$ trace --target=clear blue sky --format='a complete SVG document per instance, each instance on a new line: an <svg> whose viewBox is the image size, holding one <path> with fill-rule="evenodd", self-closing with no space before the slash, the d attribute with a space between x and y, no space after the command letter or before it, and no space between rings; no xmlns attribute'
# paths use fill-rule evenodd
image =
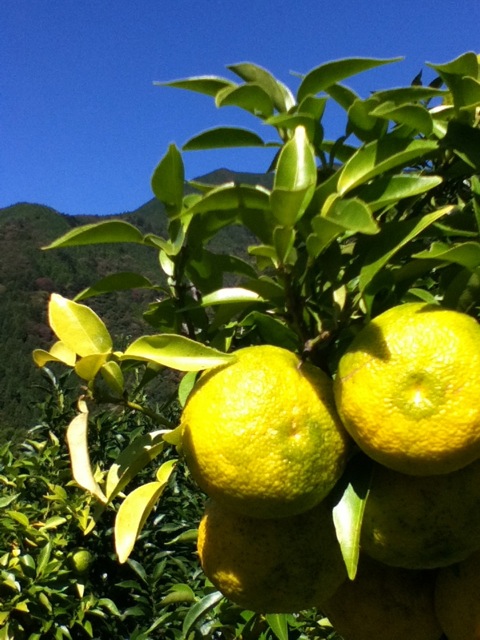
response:
<svg viewBox="0 0 480 640"><path fill-rule="evenodd" d="M0 208L20 201L42 203L69 214L108 214L133 210L151 198L150 175L171 141L180 146L198 131L222 124L257 127L255 119L231 107L216 110L210 98L188 92L153 86L153 82L206 74L229 76L225 65L248 60L264 66L294 89L299 83L293 73L304 73L326 61L352 56L381 57L405 56L405 61L371 72L360 82L349 83L364 96L374 89L408 84L427 61L439 63L448 61L469 50L480 51L480 0L331 0L233 0L2 0L0 12ZM222 166L237 170L264 171L268 165L271 153L261 150L235 150L184 154L188 179ZM425 71L426 81L434 76Z"/></svg>

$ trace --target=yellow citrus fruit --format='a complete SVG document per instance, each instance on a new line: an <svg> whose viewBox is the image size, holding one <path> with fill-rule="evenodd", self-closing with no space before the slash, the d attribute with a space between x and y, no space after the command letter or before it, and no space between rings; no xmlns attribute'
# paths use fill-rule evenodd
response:
<svg viewBox="0 0 480 640"><path fill-rule="evenodd" d="M425 477L406 475L375 464L372 482L364 511L361 536L361 547L364 552L385 564L414 569L442 567L462 560L480 547L480 460L452 473Z"/></svg>
<svg viewBox="0 0 480 640"><path fill-rule="evenodd" d="M209 501L199 527L198 538L198 552L203 570L212 583L229 599L243 608L263 613L291 613L312 607L330 597L346 577L344 565L334 530L331 509L323 502L307 512L289 518L271 519L257 519L230 511L214 501Z"/></svg>
<svg viewBox="0 0 480 640"><path fill-rule="evenodd" d="M434 598L435 572L427 571L417 571L388 567L363 556L361 556L357 575L354 581L347 580L340 586L329 600L321 607L335 629L346 640L440 640L442 632L434 611Z"/></svg>
<svg viewBox="0 0 480 640"><path fill-rule="evenodd" d="M480 385L480 326L471 316L424 303L408 303L390 309L377 317L362 329L340 360L334 386L337 408L346 427L361 449L376 461L404 473L416 475L432 475L451 472L464 466L480 456L480 403L477 398Z"/></svg>
<svg viewBox="0 0 480 640"><path fill-rule="evenodd" d="M182 415L182 446L192 475L207 494L229 508L248 515L265 518L290 516L312 508L327 495L343 472L350 440L335 410L331 381L325 373L310 364L301 362L295 354L282 348L267 345L249 347L239 350L231 363L214 368L202 376L190 395Z"/></svg>
<svg viewBox="0 0 480 640"><path fill-rule="evenodd" d="M476 552L472 556L460 563L441 569L438 573L435 596L436 613L445 634L449 640L480 640L480 553Z"/></svg>

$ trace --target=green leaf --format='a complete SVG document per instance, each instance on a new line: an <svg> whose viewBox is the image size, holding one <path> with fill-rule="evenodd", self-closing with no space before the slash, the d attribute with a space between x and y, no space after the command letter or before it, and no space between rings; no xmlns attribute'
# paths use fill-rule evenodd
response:
<svg viewBox="0 0 480 640"><path fill-rule="evenodd" d="M107 361L108 354L100 353L95 353L78 359L75 365L75 373L81 378L87 381L93 380L97 374Z"/></svg>
<svg viewBox="0 0 480 640"><path fill-rule="evenodd" d="M227 66L227 68L231 71L250 84L255 84L261 87L270 97L275 108L280 112L288 111L294 106L295 100L291 92L283 83L278 80L267 70L255 64L246 62Z"/></svg>
<svg viewBox="0 0 480 640"><path fill-rule="evenodd" d="M442 178L438 176L426 176L411 174L403 175L389 175L378 177L368 184L360 186L356 192L359 198L368 203L370 210L374 212L382 208L396 203L403 199L422 194L437 186L442 183Z"/></svg>
<svg viewBox="0 0 480 640"><path fill-rule="evenodd" d="M188 584L174 584L170 589L166 596L161 599L159 604L160 608L173 603L179 603L183 602L190 603L196 601L195 593Z"/></svg>
<svg viewBox="0 0 480 640"><path fill-rule="evenodd" d="M353 232L358 232L370 235L375 234L379 232L379 228L368 205L358 198L345 199L335 198L330 206L326 205L326 212L320 216L316 216L312 221L312 225L315 231L318 232L318 225L321 224L322 218L337 225L343 230L347 230Z"/></svg>
<svg viewBox="0 0 480 640"><path fill-rule="evenodd" d="M278 639L279 640L288 640L289 636L287 617L286 614L266 614L265 618L270 628Z"/></svg>
<svg viewBox="0 0 480 640"><path fill-rule="evenodd" d="M160 335L144 336L134 341L124 352L123 359L132 359L152 362L183 371L197 371L217 366L231 361L235 356L217 350L185 337L173 334L162 334Z"/></svg>
<svg viewBox="0 0 480 640"><path fill-rule="evenodd" d="M355 134L361 141L366 142L378 139L386 133L388 126L388 122L372 115L372 113L379 102L373 96L366 100L356 99L348 109L348 120L347 131Z"/></svg>
<svg viewBox="0 0 480 640"><path fill-rule="evenodd" d="M124 378L123 373L118 363L112 360L102 365L100 372L105 382L111 391L118 396L122 396L124 392Z"/></svg>
<svg viewBox="0 0 480 640"><path fill-rule="evenodd" d="M313 148L309 142L304 127L300 126L295 129L295 135L284 146L278 159L273 190L270 199L273 214L282 226L292 226L302 216L312 197L316 186L317 170Z"/></svg>
<svg viewBox="0 0 480 640"><path fill-rule="evenodd" d="M198 602L191 607L189 609L183 621L182 632L184 638L189 637L190 632L199 619L200 619L204 616L221 601L224 597L222 593L218 591L216 591L205 596Z"/></svg>
<svg viewBox="0 0 480 640"><path fill-rule="evenodd" d="M227 87L216 94L216 104L218 107L227 106L237 106L261 118L267 118L272 114L274 109L273 102L269 94L263 89L261 85L252 83L247 85Z"/></svg>
<svg viewBox="0 0 480 640"><path fill-rule="evenodd" d="M385 102L370 112L370 116L391 120L399 124L404 124L419 132L426 136L430 136L433 130L433 118L427 109L421 105L415 104L407 104L398 106L391 102Z"/></svg>
<svg viewBox="0 0 480 640"><path fill-rule="evenodd" d="M211 96L215 96L221 90L228 87L235 87L236 85L229 80L219 77L206 75L204 76L198 76L166 82L154 82L154 85L183 89L200 93Z"/></svg>
<svg viewBox="0 0 480 640"><path fill-rule="evenodd" d="M156 481L144 484L132 491L124 500L120 506L115 519L114 535L115 537L115 547L118 558L121 564L125 563L131 554L137 538L156 503L165 488L176 461L172 460L166 462L162 465L165 469L165 477L163 482Z"/></svg>
<svg viewBox="0 0 480 640"><path fill-rule="evenodd" d="M231 127L219 127L202 132L186 142L183 146L184 151L206 150L210 149L234 147L261 147L265 146L265 142L255 132L243 128Z"/></svg>
<svg viewBox="0 0 480 640"><path fill-rule="evenodd" d="M277 227L274 231L273 239L276 252L280 264L288 263L294 247L296 233L294 228L290 227Z"/></svg>
<svg viewBox="0 0 480 640"><path fill-rule="evenodd" d="M467 268L473 270L480 266L480 243L471 241L452 246L439 242L433 242L429 249L412 255L413 258L424 259L433 259L445 262L458 264Z"/></svg>
<svg viewBox="0 0 480 640"><path fill-rule="evenodd" d="M187 212L193 214L206 213L212 211L237 211L244 208L269 210L269 191L258 185L242 185L231 182L222 185L213 189L196 202Z"/></svg>
<svg viewBox="0 0 480 640"><path fill-rule="evenodd" d="M32 354L33 360L38 367L44 367L49 362L60 362L71 367L75 366L76 358L76 354L73 350L69 348L61 341L57 341L52 346L48 352L42 349L35 349Z"/></svg>
<svg viewBox="0 0 480 640"><path fill-rule="evenodd" d="M81 226L73 229L54 241L43 249L49 249L85 245L115 243L132 243L143 244L143 235L138 229L129 223L119 220L109 220L109 221L94 223Z"/></svg>
<svg viewBox="0 0 480 640"><path fill-rule="evenodd" d="M374 92L373 96L382 103L392 103L397 106L423 101L428 101L436 97L444 96L448 93L443 89L437 89L432 87L416 86L409 86L407 87L402 87L377 91Z"/></svg>
<svg viewBox="0 0 480 640"><path fill-rule="evenodd" d="M367 58L349 58L329 62L321 65L310 71L303 79L298 90L297 97L299 103L309 94L314 95L345 79L357 74L386 64L390 64L401 60L402 58L381 59Z"/></svg>
<svg viewBox="0 0 480 640"><path fill-rule="evenodd" d="M251 290L240 287L228 287L217 290L202 297L202 307L217 305L228 304L239 302L242 303L246 302L249 303L262 301L261 295Z"/></svg>
<svg viewBox="0 0 480 640"><path fill-rule="evenodd" d="M51 328L66 348L76 353L81 357L111 352L112 347L112 340L104 323L93 310L85 306L69 300L57 294L51 294L48 310L49 322Z"/></svg>
<svg viewBox="0 0 480 640"><path fill-rule="evenodd" d="M72 475L79 486L93 494L101 503L105 504L107 500L95 478L92 470L90 461L87 437L88 427L88 412L82 410L70 423L67 429L66 438L70 454L72 469Z"/></svg>
<svg viewBox="0 0 480 640"><path fill-rule="evenodd" d="M448 76L457 75L462 77L464 76L477 77L478 73L479 65L476 52L466 52L449 62L442 64L425 63L435 70L443 79L444 75Z"/></svg>
<svg viewBox="0 0 480 640"><path fill-rule="evenodd" d="M342 481L342 494L339 500L333 508L333 519L336 532L349 579L353 580L356 574L360 550L360 539L363 516L372 480L373 467L370 461L364 456L358 456L351 464Z"/></svg>
<svg viewBox="0 0 480 640"><path fill-rule="evenodd" d="M147 278L139 274L130 272L120 272L105 277L98 281L93 285L85 289L75 296L74 301L84 300L91 297L113 292L127 290L142 288L150 289L155 287L151 281Z"/></svg>
<svg viewBox="0 0 480 640"><path fill-rule="evenodd" d="M447 206L424 216L404 221L395 221L384 225L380 233L376 236L374 246L371 251L367 254L365 263L360 272L359 287L363 292L374 277L389 261L398 251L417 236L435 221L451 212L455 208L452 206Z"/></svg>
<svg viewBox="0 0 480 640"><path fill-rule="evenodd" d="M106 496L110 502L116 497L135 476L162 452L164 448L163 431L156 431L151 433L135 438L119 455L108 471L105 487L105 492Z"/></svg>
<svg viewBox="0 0 480 640"><path fill-rule="evenodd" d="M399 166L407 166L412 162L435 152L438 148L437 142L426 140L414 140L398 138L391 134L377 141L373 141L358 149L356 153L346 162L340 174L338 182L338 190L342 195L377 176Z"/></svg>
<svg viewBox="0 0 480 640"><path fill-rule="evenodd" d="M160 162L157 166L152 176L151 183L152 190L157 199L165 205L166 212L169 216L177 214L182 208L185 178L184 167L182 157L177 147L171 143L167 152Z"/></svg>

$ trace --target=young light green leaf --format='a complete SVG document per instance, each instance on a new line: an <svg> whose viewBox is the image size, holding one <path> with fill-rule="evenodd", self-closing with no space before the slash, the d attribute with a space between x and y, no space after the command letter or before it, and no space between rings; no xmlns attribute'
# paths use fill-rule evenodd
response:
<svg viewBox="0 0 480 640"><path fill-rule="evenodd" d="M398 106L391 102L384 102L370 112L371 116L393 121L399 124L404 124L419 132L426 136L430 136L433 130L433 120L432 116L424 106L417 104L406 104Z"/></svg>
<svg viewBox="0 0 480 640"><path fill-rule="evenodd" d="M171 216L179 213L182 207L183 199L185 178L184 167L182 157L177 147L171 143L167 152L155 169L151 179L152 190L157 199L165 205L167 215Z"/></svg>
<svg viewBox="0 0 480 640"><path fill-rule="evenodd" d="M37 349L33 351L32 356L35 363L38 367L44 367L49 362L60 362L68 366L73 367L76 361L76 354L73 350L69 348L61 341L56 341L48 351L41 349Z"/></svg>
<svg viewBox="0 0 480 640"><path fill-rule="evenodd" d="M49 249L85 245L115 243L132 243L143 244L143 235L136 227L122 220L110 220L106 221L84 225L73 229L43 248Z"/></svg>
<svg viewBox="0 0 480 640"><path fill-rule="evenodd" d="M122 564L127 561L133 549L138 536L142 529L147 519L165 488L168 476L164 483L156 481L144 484L132 491L124 500L120 506L115 519L114 535L115 539L115 547L119 562ZM173 469L174 460L164 463L170 467L168 477Z"/></svg>
<svg viewBox="0 0 480 640"><path fill-rule="evenodd" d="M203 132L193 137L183 145L183 151L190 151L234 147L264 147L265 143L262 138L252 131L243 128L231 127L217 127Z"/></svg>
<svg viewBox="0 0 480 640"><path fill-rule="evenodd" d="M317 234L319 231L318 225L321 224L322 218L331 223L338 225L341 229L353 232L358 232L370 235L375 234L379 232L379 228L368 205L358 198L342 199L337 197L329 199L325 206L326 211L320 216L316 216L312 221L312 225Z"/></svg>
<svg viewBox="0 0 480 640"><path fill-rule="evenodd" d="M105 504L107 500L95 478L91 466L89 454L87 437L88 427L88 412L82 410L70 423L67 429L66 438L69 450L71 461L73 477L79 486L93 494L101 503Z"/></svg>
<svg viewBox="0 0 480 640"><path fill-rule="evenodd" d="M169 593L160 600L159 604L160 608L173 603L191 603L196 601L196 597L194 592L189 585L185 584L175 584L170 588Z"/></svg>
<svg viewBox="0 0 480 640"><path fill-rule="evenodd" d="M383 65L393 63L401 60L402 58L381 59L365 58L349 58L329 62L319 66L307 73L301 83L297 93L297 99L299 103L309 94L314 95L325 90L332 85L352 76Z"/></svg>
<svg viewBox="0 0 480 640"><path fill-rule="evenodd" d="M279 640L288 640L289 634L287 618L287 614L266 614L265 618L270 628L278 639Z"/></svg>
<svg viewBox="0 0 480 640"><path fill-rule="evenodd" d="M162 86L189 90L211 96L215 96L218 92L227 87L232 87L237 86L229 80L219 77L206 75L204 76L198 76L166 82L154 82L153 84L157 86Z"/></svg>
<svg viewBox="0 0 480 640"><path fill-rule="evenodd" d="M294 106L295 100L291 92L288 87L274 77L269 71L258 65L248 62L243 63L239 63L226 67L231 71L250 84L255 84L261 87L270 97L275 108L280 112L288 111Z"/></svg>
<svg viewBox="0 0 480 640"><path fill-rule="evenodd" d="M265 210L269 210L269 191L258 185L239 185L232 182L221 185L211 190L194 204L189 210L189 214L193 214L206 213L212 211L227 211L236 210L244 208Z"/></svg>
<svg viewBox="0 0 480 640"><path fill-rule="evenodd" d="M94 354L79 358L75 365L75 373L84 380L89 381L93 380L97 374L107 361L108 355L109 354L101 353Z"/></svg>
<svg viewBox="0 0 480 640"><path fill-rule="evenodd" d="M443 64L425 63L430 67L440 74L442 78L446 75L449 76L456 75L461 77L468 76L477 78L478 74L479 64L476 53L471 51L462 54L453 60Z"/></svg>
<svg viewBox="0 0 480 640"><path fill-rule="evenodd" d="M122 358L149 361L183 371L197 371L217 366L231 361L235 356L217 350L190 339L176 334L159 334L161 335L144 336L134 341L125 351Z"/></svg>
<svg viewBox="0 0 480 640"><path fill-rule="evenodd" d="M360 455L357 460L353 460L349 469L343 480L343 490L340 498L333 509L333 519L337 537L345 564L348 576L352 581L356 574L360 550L360 539L363 516L372 480L373 467L366 457Z"/></svg>
<svg viewBox="0 0 480 640"><path fill-rule="evenodd" d="M341 171L338 182L339 193L343 195L348 191L365 183L373 178L394 168L407 166L413 161L435 152L438 148L438 142L431 140L411 140L407 138L398 138L390 134L379 140L371 142L362 147L346 162Z"/></svg>
<svg viewBox="0 0 480 640"><path fill-rule="evenodd" d="M197 372L187 372L182 378L178 387L178 400L181 407L184 407L190 394L192 390L195 385L197 378Z"/></svg>
<svg viewBox="0 0 480 640"><path fill-rule="evenodd" d="M156 431L136 438L121 452L109 469L106 480L105 489L106 496L110 502L116 497L135 476L157 456L162 452L164 448L163 431Z"/></svg>
<svg viewBox="0 0 480 640"><path fill-rule="evenodd" d="M105 277L98 281L93 285L85 289L75 296L74 300L77 302L91 297L113 292L127 290L142 288L150 289L155 287L150 280L140 274L129 272L120 272Z"/></svg>
<svg viewBox="0 0 480 640"><path fill-rule="evenodd" d="M278 227L274 230L273 239L275 248L279 262L282 264L288 263L290 257L291 257L296 235L295 229L291 227Z"/></svg>
<svg viewBox="0 0 480 640"><path fill-rule="evenodd" d="M359 285L360 290L363 292L374 277L389 261L398 251L435 221L451 212L455 208L452 206L448 206L421 217L399 222L395 221L384 225L381 231L375 238L375 245L366 257L366 261L360 272Z"/></svg>
<svg viewBox="0 0 480 640"><path fill-rule="evenodd" d="M57 294L52 294L48 308L49 324L54 332L65 347L83 357L96 354L102 354L110 352L112 348L112 340L104 323L92 309L67 299Z"/></svg>

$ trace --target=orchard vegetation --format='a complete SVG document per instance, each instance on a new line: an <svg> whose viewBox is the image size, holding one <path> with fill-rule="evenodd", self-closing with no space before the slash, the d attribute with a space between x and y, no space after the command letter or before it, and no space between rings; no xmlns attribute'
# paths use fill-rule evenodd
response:
<svg viewBox="0 0 480 640"><path fill-rule="evenodd" d="M100 221L73 229L45 247L49 250L100 244L149 247L158 257L158 280L136 272L110 273L70 299L53 292L48 305L48 320L56 339L49 350L37 349L32 356L50 382L41 423L17 449L6 443L0 451L0 480L5 489L0 500L0 640L56 638L149 638L340 639L320 609L287 614L253 613L231 603L204 577L195 552L196 530L204 507L204 495L195 487L181 455L180 414L200 372L230 361L238 348L268 344L288 349L334 378L339 359L357 334L372 318L403 302L425 302L478 317L480 292L480 71L478 55L469 51L449 63L431 64L406 86L377 90L362 98L346 84L349 78L384 65L399 64L401 59L350 58L322 64L298 79L295 92L256 64L245 63L228 66L231 78L204 76L169 82L164 85L206 94L217 107L236 106L265 124L265 138L252 130L223 126L202 132L179 147L170 144L152 175L152 191L165 208L168 223L165 235L144 232L122 220ZM182 153L241 146L271 149L272 187L239 181L215 186L185 181ZM368 497L370 465L355 455L336 488L337 501L332 513L348 578L356 577L362 517ZM138 287L151 290L156 295L143 314L152 331L126 344L116 345L103 320L89 305L91 298ZM219 231L238 226L250 239L246 256L229 255L213 244ZM339 139L329 139L326 121L332 103L342 111L345 127ZM68 558L79 547L90 551L95 561L80 576ZM177 391L161 405L152 391L174 375ZM72 399L62 367L81 380L81 396Z"/></svg>

